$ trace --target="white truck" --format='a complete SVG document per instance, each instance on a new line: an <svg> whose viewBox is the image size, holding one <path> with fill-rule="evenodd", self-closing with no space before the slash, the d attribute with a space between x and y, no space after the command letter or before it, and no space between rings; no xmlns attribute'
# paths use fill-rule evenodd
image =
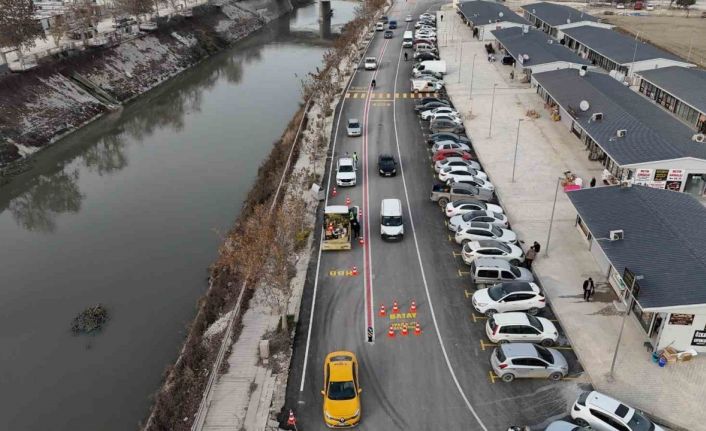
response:
<svg viewBox="0 0 706 431"><path fill-rule="evenodd" d="M437 73L444 74L447 72L446 63L444 60L427 60L421 62L414 66L413 71L415 74L420 71L426 70L430 70Z"/></svg>

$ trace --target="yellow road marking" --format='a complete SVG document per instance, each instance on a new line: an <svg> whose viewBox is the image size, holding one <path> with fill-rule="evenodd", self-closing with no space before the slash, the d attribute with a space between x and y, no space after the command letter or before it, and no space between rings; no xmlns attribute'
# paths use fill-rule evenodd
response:
<svg viewBox="0 0 706 431"><path fill-rule="evenodd" d="M489 377L492 384L494 384L496 379L500 378L491 371L489 371Z"/></svg>
<svg viewBox="0 0 706 431"><path fill-rule="evenodd" d="M463 277L463 276L471 274L470 273L470 271L462 271L459 269L458 271L459 277Z"/></svg>
<svg viewBox="0 0 706 431"><path fill-rule="evenodd" d="M574 349L570 346L553 346L550 348L561 350L572 350Z"/></svg>
<svg viewBox="0 0 706 431"><path fill-rule="evenodd" d="M479 320L487 319L487 317L482 315L477 315L474 313L472 313L471 317L475 323L476 322Z"/></svg>
<svg viewBox="0 0 706 431"><path fill-rule="evenodd" d="M451 235L448 235L448 239L451 243L453 240L453 239Z"/></svg>
<svg viewBox="0 0 706 431"><path fill-rule="evenodd" d="M456 257L462 256L462 253L457 252L453 251L452 252L453 256Z"/></svg>
<svg viewBox="0 0 706 431"><path fill-rule="evenodd" d="M467 299L472 296L473 292L469 292L468 290L464 289L465 298Z"/></svg>

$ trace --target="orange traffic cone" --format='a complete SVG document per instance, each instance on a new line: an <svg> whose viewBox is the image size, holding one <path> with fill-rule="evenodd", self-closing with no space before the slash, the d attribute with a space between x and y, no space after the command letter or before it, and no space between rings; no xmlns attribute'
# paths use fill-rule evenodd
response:
<svg viewBox="0 0 706 431"><path fill-rule="evenodd" d="M386 312L384 304L381 304L379 314L381 317L385 317L386 316Z"/></svg>
<svg viewBox="0 0 706 431"><path fill-rule="evenodd" d="M401 335L406 336L408 335L408 327L406 323L404 323L402 327L402 330Z"/></svg>
<svg viewBox="0 0 706 431"><path fill-rule="evenodd" d="M388 332L388 336L389 338L393 338L395 337L395 333L394 329L392 325L390 325Z"/></svg>
<svg viewBox="0 0 706 431"><path fill-rule="evenodd" d="M335 186L334 186L331 192L331 196L334 197L338 196L337 195L337 191Z"/></svg>
<svg viewBox="0 0 706 431"><path fill-rule="evenodd" d="M356 266L353 266L352 270L352 274L353 276L357 276L358 274L358 270Z"/></svg>
<svg viewBox="0 0 706 431"><path fill-rule="evenodd" d="M347 194L345 202L346 206L350 206L351 202L351 200L349 196Z"/></svg>
<svg viewBox="0 0 706 431"><path fill-rule="evenodd" d="M417 322L415 326L415 335L421 335L421 328L419 323Z"/></svg>
<svg viewBox="0 0 706 431"><path fill-rule="evenodd" d="M397 301L393 301L393 305L392 310L393 313L399 313L399 309Z"/></svg>
<svg viewBox="0 0 706 431"><path fill-rule="evenodd" d="M364 245L365 244L364 237L362 236L360 237L359 238L359 243L360 245Z"/></svg>
<svg viewBox="0 0 706 431"><path fill-rule="evenodd" d="M410 313L414 313L418 310L417 309L416 301L414 300L411 301L410 309Z"/></svg>

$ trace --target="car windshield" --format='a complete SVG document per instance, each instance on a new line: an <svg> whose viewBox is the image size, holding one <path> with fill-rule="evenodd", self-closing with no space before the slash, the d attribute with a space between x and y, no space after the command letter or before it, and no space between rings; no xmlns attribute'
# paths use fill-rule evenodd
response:
<svg viewBox="0 0 706 431"><path fill-rule="evenodd" d="M492 233L497 237L502 237L503 235L503 231L499 228L496 226L492 226L491 229Z"/></svg>
<svg viewBox="0 0 706 431"><path fill-rule="evenodd" d="M628 423L628 427L633 431L652 431L655 429L655 425L648 419L643 416L637 409Z"/></svg>
<svg viewBox="0 0 706 431"><path fill-rule="evenodd" d="M339 172L353 172L354 170L352 165L340 165L339 168Z"/></svg>
<svg viewBox="0 0 706 431"><path fill-rule="evenodd" d="M512 266L511 265L510 270L514 276L519 278L521 276L521 272L518 267L514 266Z"/></svg>
<svg viewBox="0 0 706 431"><path fill-rule="evenodd" d="M506 244L498 242L499 243L494 244L497 248L501 250L505 253L509 253L511 252L511 248Z"/></svg>
<svg viewBox="0 0 706 431"><path fill-rule="evenodd" d="M329 383L328 394L329 399L334 400L349 400L355 398L356 394L355 386L353 382L354 381L334 382L333 381Z"/></svg>
<svg viewBox="0 0 706 431"><path fill-rule="evenodd" d="M386 216L382 218L382 222L383 226L398 226L402 225L402 219L403 218L399 217Z"/></svg>
<svg viewBox="0 0 706 431"><path fill-rule="evenodd" d="M536 317L531 315L527 315L530 325L535 328L542 333L543 329L543 325L542 325L540 320Z"/></svg>
<svg viewBox="0 0 706 431"><path fill-rule="evenodd" d="M541 346L535 345L533 345L537 352L538 356L546 362L552 364L554 363L554 360L552 354L545 348Z"/></svg>
<svg viewBox="0 0 706 431"><path fill-rule="evenodd" d="M504 289L501 283L488 288L488 294L490 298L496 301L497 301L503 297L507 294Z"/></svg>
<svg viewBox="0 0 706 431"><path fill-rule="evenodd" d="M360 126L361 125L357 122L349 122L349 127L352 128L359 128Z"/></svg>
<svg viewBox="0 0 706 431"><path fill-rule="evenodd" d="M389 158L381 158L380 161L380 165L384 167L393 167L394 165L394 163L393 159Z"/></svg>

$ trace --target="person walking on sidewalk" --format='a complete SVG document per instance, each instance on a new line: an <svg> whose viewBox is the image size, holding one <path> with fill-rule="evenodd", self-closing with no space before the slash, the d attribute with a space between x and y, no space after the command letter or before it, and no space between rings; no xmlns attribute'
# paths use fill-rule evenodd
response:
<svg viewBox="0 0 706 431"><path fill-rule="evenodd" d="M541 248L540 244L536 241L534 241L533 246L535 250L536 253L539 254Z"/></svg>
<svg viewBox="0 0 706 431"><path fill-rule="evenodd" d="M533 261L536 257L536 251L534 245L530 247L525 256L525 264L526 268L531 270Z"/></svg>
<svg viewBox="0 0 706 431"><path fill-rule="evenodd" d="M583 299L588 302L590 302L590 298L593 294L595 289L594 283L591 277L590 277L584 281L583 286Z"/></svg>
<svg viewBox="0 0 706 431"><path fill-rule="evenodd" d="M404 52L404 60L407 61L408 61L408 53L406 52Z"/></svg>

